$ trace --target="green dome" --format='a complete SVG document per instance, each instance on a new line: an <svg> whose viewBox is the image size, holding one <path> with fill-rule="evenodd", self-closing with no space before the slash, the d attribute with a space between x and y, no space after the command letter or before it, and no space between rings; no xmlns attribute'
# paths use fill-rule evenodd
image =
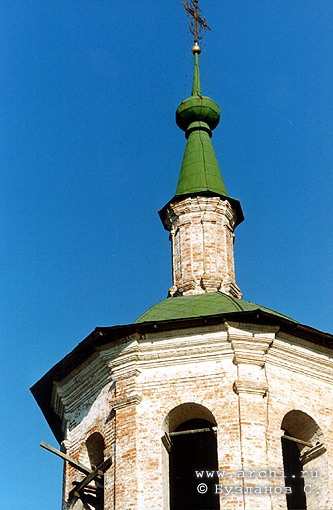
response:
<svg viewBox="0 0 333 510"><path fill-rule="evenodd" d="M192 123L197 121L206 123L211 131L219 124L221 109L213 100L206 96L191 96L179 105L176 111L176 123L183 131L187 131L188 128Z"/></svg>
<svg viewBox="0 0 333 510"><path fill-rule="evenodd" d="M141 315L135 322L138 323L190 318L239 312L261 311L269 313L281 318L287 319L296 322L291 318L263 306L257 304L232 297L220 292L214 292L197 295L170 297L153 306Z"/></svg>

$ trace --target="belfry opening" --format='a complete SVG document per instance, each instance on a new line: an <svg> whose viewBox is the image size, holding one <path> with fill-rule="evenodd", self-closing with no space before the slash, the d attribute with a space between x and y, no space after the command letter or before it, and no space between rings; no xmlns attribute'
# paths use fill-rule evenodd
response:
<svg viewBox="0 0 333 510"><path fill-rule="evenodd" d="M219 510L219 499L215 492L216 477L210 478L210 474L218 470L217 447L217 441L213 426L209 421L201 419L193 419L186 421L177 427L174 433L170 433L172 444L170 455L170 510L191 510L195 508L198 510L204 510L208 508L212 510ZM203 478L199 475L203 470L205 477Z"/></svg>
<svg viewBox="0 0 333 510"><path fill-rule="evenodd" d="M307 508L306 503L306 495L304 489L304 479L302 476L302 466L299 458L300 454L299 448L295 442L288 440L282 436L282 446L285 480L285 486L291 488L291 492L286 494L288 510L304 510Z"/></svg>

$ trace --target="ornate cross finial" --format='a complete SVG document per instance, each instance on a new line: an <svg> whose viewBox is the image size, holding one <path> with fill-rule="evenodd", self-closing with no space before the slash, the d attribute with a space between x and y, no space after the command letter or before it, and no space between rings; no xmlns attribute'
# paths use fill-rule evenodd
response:
<svg viewBox="0 0 333 510"><path fill-rule="evenodd" d="M199 13L201 11L198 6L199 0L190 0L190 6L188 0L184 1L186 2L181 2L186 11L188 16L192 17L190 25L190 31L194 37L194 47L199 47L198 44L199 40L203 38L202 31L211 30L207 24L206 19L201 17Z"/></svg>

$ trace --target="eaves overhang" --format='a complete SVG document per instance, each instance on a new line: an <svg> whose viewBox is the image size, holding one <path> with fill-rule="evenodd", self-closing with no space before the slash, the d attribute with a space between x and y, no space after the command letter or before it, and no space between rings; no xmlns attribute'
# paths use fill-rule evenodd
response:
<svg viewBox="0 0 333 510"><path fill-rule="evenodd" d="M251 311L232 312L206 316L190 317L192 318L154 321L107 327L98 327L82 341L68 354L54 366L37 382L30 389L47 422L55 437L59 443L64 440L61 421L52 406L52 398L54 383L63 381L68 376L101 348L105 345L111 344L135 334L141 335L166 331L217 325L229 321L247 324L252 324L278 326L280 331L333 350L333 334L325 333L305 325L300 324L290 319L278 316L258 309Z"/></svg>

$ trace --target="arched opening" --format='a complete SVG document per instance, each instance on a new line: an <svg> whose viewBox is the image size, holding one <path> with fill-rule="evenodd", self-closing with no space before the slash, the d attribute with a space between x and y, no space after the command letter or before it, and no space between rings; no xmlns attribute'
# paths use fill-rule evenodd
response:
<svg viewBox="0 0 333 510"><path fill-rule="evenodd" d="M89 436L86 442L86 446L89 458L90 464L92 469L96 468L99 465L104 461L104 448L105 448L103 436L97 432Z"/></svg>
<svg viewBox="0 0 333 510"><path fill-rule="evenodd" d="M285 485L291 489L286 494L288 510L314 510L320 507L324 506L327 493L326 480L327 468L326 449L323 444L324 440L323 434L320 428L315 421L307 414L299 410L293 410L286 414L282 422L281 428L284 432L282 439L282 448L285 478Z"/></svg>
<svg viewBox="0 0 333 510"><path fill-rule="evenodd" d="M99 475L85 490L85 499L84 504L86 510L94 509L95 510L104 510L104 475ZM86 447L91 469L94 469L100 465L104 460L104 452L105 446L103 436L97 432L89 436L86 442Z"/></svg>
<svg viewBox="0 0 333 510"><path fill-rule="evenodd" d="M168 456L169 466L168 470L169 486L169 510L219 510L219 496L215 492L215 485L217 481L218 460L217 451L216 422L211 412L203 406L191 402L177 407L170 412L165 422L166 433L163 441L168 450Z"/></svg>
<svg viewBox="0 0 333 510"><path fill-rule="evenodd" d="M302 476L303 467L300 461L300 451L296 443L286 439L288 433L286 432L285 436L282 436L282 448L284 467L285 483L286 487L291 487L291 493L287 493L287 506L288 510L306 510L306 495L304 489L304 479Z"/></svg>

